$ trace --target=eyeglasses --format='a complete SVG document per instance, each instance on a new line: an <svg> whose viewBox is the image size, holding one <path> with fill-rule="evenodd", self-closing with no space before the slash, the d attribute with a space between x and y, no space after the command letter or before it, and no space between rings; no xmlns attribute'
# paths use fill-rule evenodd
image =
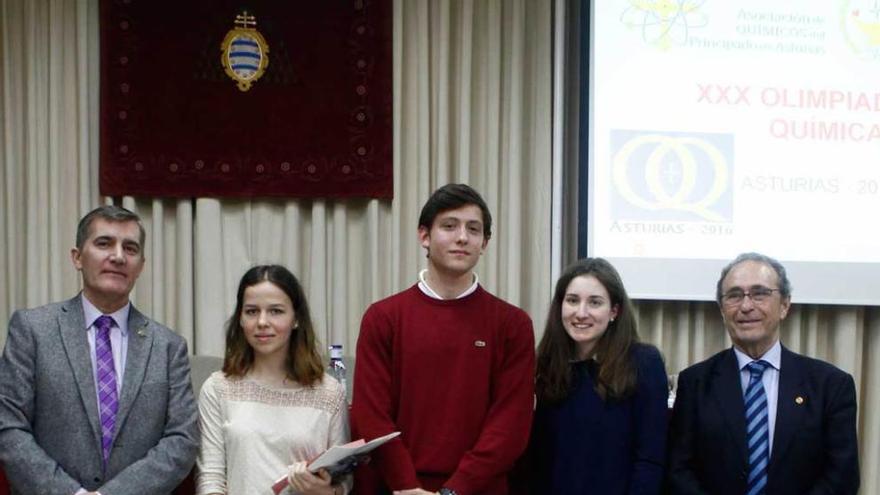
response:
<svg viewBox="0 0 880 495"><path fill-rule="evenodd" d="M736 306L742 303L746 297L750 298L753 303L762 303L767 301L771 297L773 293L781 290L777 288L770 288L762 286L753 286L747 291L737 288L732 289L722 295L722 304L729 306Z"/></svg>

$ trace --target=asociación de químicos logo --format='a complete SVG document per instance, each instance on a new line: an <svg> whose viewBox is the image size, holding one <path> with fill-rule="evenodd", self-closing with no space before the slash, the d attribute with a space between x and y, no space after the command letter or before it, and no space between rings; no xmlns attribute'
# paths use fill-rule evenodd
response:
<svg viewBox="0 0 880 495"><path fill-rule="evenodd" d="M703 27L708 24L708 17L700 11L706 0L629 0L628 5L621 14L620 20L628 29L638 31L643 41L648 44L662 50L667 50L674 46L686 44L691 29Z"/></svg>
<svg viewBox="0 0 880 495"><path fill-rule="evenodd" d="M846 43L852 51L861 57L868 60L880 61L880 0L840 0L840 24L842 33Z"/></svg>

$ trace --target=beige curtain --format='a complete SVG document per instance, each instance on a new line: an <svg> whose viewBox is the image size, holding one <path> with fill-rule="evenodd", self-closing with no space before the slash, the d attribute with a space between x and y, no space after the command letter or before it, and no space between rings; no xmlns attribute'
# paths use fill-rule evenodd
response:
<svg viewBox="0 0 880 495"><path fill-rule="evenodd" d="M495 217L494 236L478 270L487 289L525 308L533 317L539 337L550 292L551 62L551 0L398 0L394 6L394 117L395 199L391 201L255 201L138 199L124 198L120 203L141 213L148 231L147 266L134 295L136 306L185 335L194 354L223 355L222 327L231 310L238 278L251 263L280 262L290 267L306 286L322 341L354 348L361 313L369 303L412 284L424 262L415 238L418 211L431 190L449 181L469 182L484 194ZM0 0L0 311L0 320L7 321L12 311L70 297L79 289L79 280L68 259L77 218L103 200L97 193L98 29L96 0ZM783 342L793 350L830 361L856 376L860 403L859 427L863 482L861 493L880 493L877 465L880 461L880 312L876 308L798 305L784 325ZM641 335L662 348L670 374L729 345L715 305L708 303L638 302ZM0 324L0 345L5 340L6 326Z"/></svg>
<svg viewBox="0 0 880 495"><path fill-rule="evenodd" d="M322 342L341 343L353 351L361 314L369 303L413 284L424 260L415 238L418 211L432 190L447 182L468 182L482 192L494 214L494 235L478 270L481 281L490 290L540 316L549 288L549 233L550 147L550 1L473 1L469 2L394 2L394 114L395 199L391 201L231 201L201 198L190 200L123 198L121 204L140 213L148 230L147 265L133 296L136 306L188 337L193 353L223 355L223 326L232 309L238 278L254 263L280 262L294 270L306 288ZM5 283L0 284L0 318L6 321L14 308L33 306L68 297L78 289L78 278L67 260L77 218L103 200L97 194L97 1L2 0L2 33L3 147L2 229L6 248L2 258Z"/></svg>
<svg viewBox="0 0 880 495"><path fill-rule="evenodd" d="M77 218L97 204L96 130L97 118L97 3L0 0L0 160L2 175L0 179L0 272L3 278L0 284L0 317L7 322L13 309L34 306L69 297L78 290L78 278L69 260L69 249L73 244ZM0 332L0 340L6 339L4 327Z"/></svg>

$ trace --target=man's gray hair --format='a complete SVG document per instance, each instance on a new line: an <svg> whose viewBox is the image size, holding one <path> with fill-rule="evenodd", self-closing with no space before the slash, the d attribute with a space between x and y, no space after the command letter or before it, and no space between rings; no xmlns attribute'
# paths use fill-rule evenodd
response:
<svg viewBox="0 0 880 495"><path fill-rule="evenodd" d="M752 261L763 263L771 267L776 273L778 277L780 295L785 299L791 298L791 285L786 273L784 266L777 260L771 257L755 252L742 253L722 269L721 274L716 287L716 301L720 304L722 296L722 285L723 281L733 267L743 262Z"/></svg>
<svg viewBox="0 0 880 495"><path fill-rule="evenodd" d="M91 226L95 219L100 218L110 222L125 222L132 221L136 222L139 228L140 235L139 241L141 248L141 253L144 253L145 231L141 220L138 215L125 208L114 205L103 205L92 210L81 219L77 227L76 240L76 248L81 252L90 232Z"/></svg>

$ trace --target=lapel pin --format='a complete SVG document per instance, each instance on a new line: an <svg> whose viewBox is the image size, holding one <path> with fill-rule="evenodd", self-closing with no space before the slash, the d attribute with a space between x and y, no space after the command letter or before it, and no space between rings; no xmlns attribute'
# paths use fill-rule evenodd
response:
<svg viewBox="0 0 880 495"><path fill-rule="evenodd" d="M798 395L795 399L795 403L799 405L801 405L803 404L805 400L803 397L799 396Z"/></svg>
<svg viewBox="0 0 880 495"><path fill-rule="evenodd" d="M475 347L478 347L483 348L481 347L486 347L486 342L481 340L476 340L474 343Z"/></svg>
<svg viewBox="0 0 880 495"><path fill-rule="evenodd" d="M146 330L143 328L139 328L137 331L138 336L143 337L147 336L146 335Z"/></svg>

